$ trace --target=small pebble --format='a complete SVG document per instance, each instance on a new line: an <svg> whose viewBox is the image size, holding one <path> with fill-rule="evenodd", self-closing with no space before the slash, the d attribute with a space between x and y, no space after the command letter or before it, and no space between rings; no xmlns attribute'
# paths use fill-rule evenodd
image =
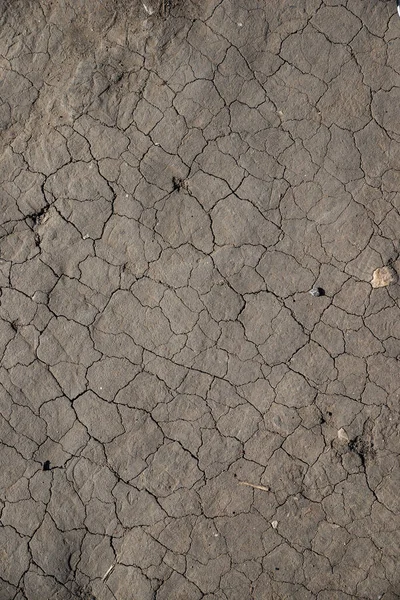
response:
<svg viewBox="0 0 400 600"><path fill-rule="evenodd" d="M371 286L374 288L378 288L385 287L396 282L397 280L397 275L395 271L389 266L383 266L385 267L378 268L374 270L373 275L371 282Z"/></svg>
<svg viewBox="0 0 400 600"><path fill-rule="evenodd" d="M350 441L347 433L344 428L340 428L337 433L338 437L338 439L342 442L348 443Z"/></svg>
<svg viewBox="0 0 400 600"><path fill-rule="evenodd" d="M325 294L324 290L321 288L317 287L310 290L309 293L314 297L324 296Z"/></svg>
<svg viewBox="0 0 400 600"><path fill-rule="evenodd" d="M278 525L278 521L275 520L271 522L271 525L273 529L277 529Z"/></svg>

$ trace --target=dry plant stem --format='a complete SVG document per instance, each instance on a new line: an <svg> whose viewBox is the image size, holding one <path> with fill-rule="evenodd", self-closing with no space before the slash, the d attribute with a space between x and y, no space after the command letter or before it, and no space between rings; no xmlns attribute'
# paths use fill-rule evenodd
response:
<svg viewBox="0 0 400 600"><path fill-rule="evenodd" d="M244 485L256 489L264 491L270 491L270 488L265 486L257 485L247 482L241 481L237 482L241 485Z"/></svg>

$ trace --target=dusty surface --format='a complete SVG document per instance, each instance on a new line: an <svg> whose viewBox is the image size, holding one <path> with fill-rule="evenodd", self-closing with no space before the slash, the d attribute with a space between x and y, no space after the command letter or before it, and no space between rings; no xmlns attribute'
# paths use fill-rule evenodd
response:
<svg viewBox="0 0 400 600"><path fill-rule="evenodd" d="M400 597L399 402L400 296L398 283L374 289L371 282L375 269L399 267L400 25L393 0L220 0L169 2L26 0L3 1L1 21L1 224L0 257L1 309L0 600L200 600L303 600L392 599Z"/></svg>

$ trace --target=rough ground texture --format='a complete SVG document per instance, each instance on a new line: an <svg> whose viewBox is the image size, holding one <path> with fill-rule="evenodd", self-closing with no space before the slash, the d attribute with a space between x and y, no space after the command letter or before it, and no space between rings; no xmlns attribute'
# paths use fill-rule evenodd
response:
<svg viewBox="0 0 400 600"><path fill-rule="evenodd" d="M1 160L0 455L0 600L305 600L392 599L400 597L399 284L374 289L370 284L375 269L398 269L400 222L400 25L393 0L254 0L152 1L3 0L1 20ZM312 287L322 287L326 295L310 296Z"/></svg>

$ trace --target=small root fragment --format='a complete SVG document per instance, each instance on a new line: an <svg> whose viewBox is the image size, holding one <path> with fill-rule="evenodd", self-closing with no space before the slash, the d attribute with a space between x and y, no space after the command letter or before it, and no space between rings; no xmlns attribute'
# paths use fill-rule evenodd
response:
<svg viewBox="0 0 400 600"><path fill-rule="evenodd" d="M105 574L102 579L103 582L105 582L111 574L115 567L115 563L114 565L111 565Z"/></svg>
<svg viewBox="0 0 400 600"><path fill-rule="evenodd" d="M241 485L244 485L256 489L264 491L270 491L270 488L265 486L258 485L243 481L239 481L237 482Z"/></svg>

